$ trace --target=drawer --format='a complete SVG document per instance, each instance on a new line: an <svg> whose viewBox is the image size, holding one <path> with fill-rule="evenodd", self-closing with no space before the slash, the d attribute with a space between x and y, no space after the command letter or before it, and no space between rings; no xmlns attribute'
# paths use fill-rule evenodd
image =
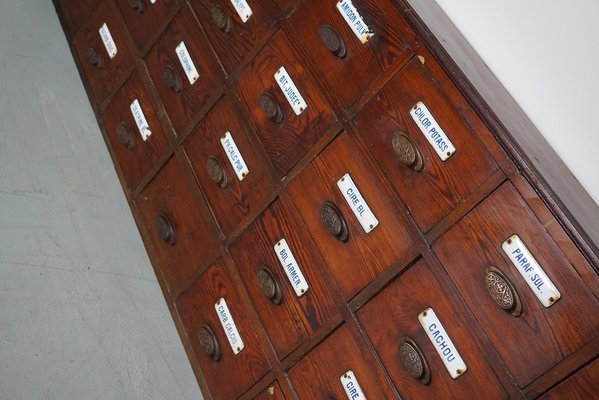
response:
<svg viewBox="0 0 599 400"><path fill-rule="evenodd" d="M93 10L99 0L59 0L61 14L63 15L67 30L71 34L72 34L81 27Z"/></svg>
<svg viewBox="0 0 599 400"><path fill-rule="evenodd" d="M135 44L140 53L144 52L160 34L166 25L176 13L182 0L115 0L119 8Z"/></svg>
<svg viewBox="0 0 599 400"><path fill-rule="evenodd" d="M480 399L500 399L508 397L481 349L489 346L478 329L474 327L466 309L457 296L450 293L449 285L439 271L429 266L424 260L420 260L401 274L394 282L358 311L358 316L398 391L406 399L460 399L473 398L473 392ZM443 334L435 322L427 320L422 325L418 316L431 307L447 334ZM449 372L459 369L459 356L463 361L467 370L453 379ZM433 345L426 331L432 327L431 332L440 332L433 337L441 343ZM447 352L443 357L450 362L447 368L437 351L443 345L442 351Z"/></svg>
<svg viewBox="0 0 599 400"><path fill-rule="evenodd" d="M128 188L133 189L139 184L141 180L158 161L165 152L168 146L167 133L162 127L155 109L158 100L146 88L142 80L142 70L136 70L113 98L102 113L102 117L116 160L119 165Z"/></svg>
<svg viewBox="0 0 599 400"><path fill-rule="evenodd" d="M271 165L262 148L250 139L245 122L240 120L234 111L229 98L224 97L196 127L184 144L184 149L199 180L219 224L226 238L240 223L245 223L261 209L266 201L273 196L276 179Z"/></svg>
<svg viewBox="0 0 599 400"><path fill-rule="evenodd" d="M172 124L178 134L182 132L188 128L193 118L214 102L221 90L223 73L211 49L208 41L190 9L184 4L180 12L171 22L154 45L146 57L147 67Z"/></svg>
<svg viewBox="0 0 599 400"><path fill-rule="evenodd" d="M285 400L286 398L284 395L278 382L275 381L266 389L253 399L256 400Z"/></svg>
<svg viewBox="0 0 599 400"><path fill-rule="evenodd" d="M74 47L96 103L101 104L113 93L119 88L133 68L135 52L131 38L116 6L113 0L101 2L73 39Z"/></svg>
<svg viewBox="0 0 599 400"><path fill-rule="evenodd" d="M595 359L592 363L576 373L539 398L539 400L561 400L565 399L572 400L588 400L596 398L597 394L599 391L599 359Z"/></svg>
<svg viewBox="0 0 599 400"><path fill-rule="evenodd" d="M387 268L400 259L411 260L417 253L415 242L407 229L408 221L385 189L383 183L374 173L371 164L366 161L346 133L342 133L296 178L289 184L288 189L292 199L338 284L345 299L349 299ZM352 204L351 208L346 199L346 193Z"/></svg>
<svg viewBox="0 0 599 400"><path fill-rule="evenodd" d="M326 0L305 0L288 19L310 56L310 59L319 72L320 76L339 101L344 109L350 109L353 104L364 95L376 90L377 84L385 75L389 76L393 71L401 67L413 54L407 40L406 32L410 32L408 26L399 13L397 7L388 0ZM346 16L351 23L346 22Z"/></svg>
<svg viewBox="0 0 599 400"><path fill-rule="evenodd" d="M156 257L164 280L170 292L181 287L192 279L200 270L203 262L216 254L216 235L214 225L207 212L207 207L201 198L191 176L175 156L162 168L135 201L136 206L144 224L147 236Z"/></svg>
<svg viewBox="0 0 599 400"><path fill-rule="evenodd" d="M359 346L345 325L334 332L323 342L288 371L288 377L300 400L323 399L389 399L396 398L392 393L378 366L369 365L365 359L365 353L369 351L366 346ZM350 394L346 394L346 390L351 390Z"/></svg>
<svg viewBox="0 0 599 400"><path fill-rule="evenodd" d="M184 292L176 303L176 309L183 325L195 357L200 366L212 399L235 399L270 371L270 367L259 342L249 318L248 312L227 272L223 260L219 259L208 269Z"/></svg>
<svg viewBox="0 0 599 400"><path fill-rule="evenodd" d="M283 13L285 15L286 15L290 14L293 10L302 0L274 0L274 2L279 8Z"/></svg>
<svg viewBox="0 0 599 400"><path fill-rule="evenodd" d="M499 188L435 243L433 248L472 311L520 387L525 386L596 336L599 328L599 306L597 301L561 251L509 182ZM561 294L561 298L552 293L550 281ZM515 259L521 269L516 269L508 254ZM551 304L548 296L559 299ZM533 256L527 256L524 246ZM542 277L541 269L548 276ZM512 235L517 235L522 244Z"/></svg>
<svg viewBox="0 0 599 400"><path fill-rule="evenodd" d="M335 119L329 106L291 48L287 39L282 32L278 32L270 42L244 71L239 79L235 90L248 117L256 127L256 132L276 170L281 175L285 175L297 162L325 133ZM294 110L284 94L283 90L287 90L296 110ZM283 67L287 74L274 76ZM285 81L279 86L277 78Z"/></svg>
<svg viewBox="0 0 599 400"><path fill-rule="evenodd" d="M452 100L431 76L426 66L421 63L418 58L413 58L361 112L355 119L358 132L370 148L376 159L410 210L420 228L425 232L461 203L499 168L470 127L466 120L453 105ZM445 150L431 144L428 140L433 135L435 144L443 139L432 130L440 127L457 150L443 162L437 151ZM417 106L422 102L428 111ZM448 157L445 151L442 156ZM431 63L432 59L425 62ZM426 132L426 137L421 128Z"/></svg>
<svg viewBox="0 0 599 400"><path fill-rule="evenodd" d="M190 3L204 29L220 60L228 74L243 68L247 63L250 56L263 46L275 29L276 14L274 10L274 6L270 1L258 0L195 0Z"/></svg>
<svg viewBox="0 0 599 400"><path fill-rule="evenodd" d="M280 360L286 356L306 339L313 335L321 326L335 314L337 302L325 274L322 260L308 235L297 218L292 207L282 199L278 199L254 222L234 244L231 249L231 254L243 279L256 310L270 338L273 347Z"/></svg>

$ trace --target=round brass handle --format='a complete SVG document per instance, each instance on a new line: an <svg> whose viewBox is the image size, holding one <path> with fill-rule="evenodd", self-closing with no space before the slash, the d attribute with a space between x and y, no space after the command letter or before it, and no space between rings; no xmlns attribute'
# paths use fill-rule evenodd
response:
<svg viewBox="0 0 599 400"><path fill-rule="evenodd" d="M162 75L164 81L166 85L172 92L176 93L180 93L182 90L182 81L180 76L175 67L170 65L166 65L163 69Z"/></svg>
<svg viewBox="0 0 599 400"><path fill-rule="evenodd" d="M261 290L267 298L271 300L274 304L278 305L282 303L282 291L280 286L277 280L269 268L264 265L257 273L258 284Z"/></svg>
<svg viewBox="0 0 599 400"><path fill-rule="evenodd" d="M499 307L517 317L522 314L522 305L519 296L514 287L507 277L498 269L494 265L487 268L485 276L485 285L491 297Z"/></svg>
<svg viewBox="0 0 599 400"><path fill-rule="evenodd" d="M214 156L210 156L207 160L206 166L207 168L208 174L211 180L218 185L223 188L227 187L228 182L228 178L224 167L220 160Z"/></svg>
<svg viewBox="0 0 599 400"><path fill-rule="evenodd" d="M215 361L219 361L221 356L221 350L220 345L216 336L208 324L203 324L198 332L198 336L199 342L203 352L209 357Z"/></svg>
<svg viewBox="0 0 599 400"><path fill-rule="evenodd" d="M116 133L119 140L128 150L133 150L135 147L135 140L133 135L130 130L124 122L119 122L116 128Z"/></svg>
<svg viewBox="0 0 599 400"><path fill-rule="evenodd" d="M144 6L143 0L127 0L128 4L129 4L130 8L137 12L138 14L142 14L143 13L145 9L145 4Z"/></svg>
<svg viewBox="0 0 599 400"><path fill-rule="evenodd" d="M259 104L264 114L275 123L280 124L283 120L283 113L281 108L276 98L268 91L264 91L261 95L259 99Z"/></svg>
<svg viewBox="0 0 599 400"><path fill-rule="evenodd" d="M404 337L399 347L399 353L400 359L406 371L414 378L426 385L430 382L430 370L423 354L418 345L409 337Z"/></svg>
<svg viewBox="0 0 599 400"><path fill-rule="evenodd" d="M157 216L156 222L156 228L159 234L163 241L170 245L174 245L176 242L176 235L174 227L170 219L164 214L162 213Z"/></svg>
<svg viewBox="0 0 599 400"><path fill-rule="evenodd" d="M90 46L87 50L87 57L86 55L87 62L97 69L101 69L103 67L104 63L104 59L96 49Z"/></svg>
<svg viewBox="0 0 599 400"><path fill-rule="evenodd" d="M422 171L424 164L424 159L418 147L411 138L402 132L397 132L392 139L392 145L393 149L399 158L401 162L415 171Z"/></svg>
<svg viewBox="0 0 599 400"><path fill-rule="evenodd" d="M325 46L328 50L339 58L345 58L347 54L347 48L341 36L337 30L331 25L326 24L321 26L319 32L321 40Z"/></svg>
<svg viewBox="0 0 599 400"><path fill-rule="evenodd" d="M343 216L340 211L335 204L329 201L325 201L321 208L321 219L325 226L328 232L342 242L346 242L349 236L349 232L347 224Z"/></svg>
<svg viewBox="0 0 599 400"><path fill-rule="evenodd" d="M218 4L213 7L211 11L212 21L216 27L217 27L221 30L226 33L230 32L233 26L233 22L231 17L223 5Z"/></svg>

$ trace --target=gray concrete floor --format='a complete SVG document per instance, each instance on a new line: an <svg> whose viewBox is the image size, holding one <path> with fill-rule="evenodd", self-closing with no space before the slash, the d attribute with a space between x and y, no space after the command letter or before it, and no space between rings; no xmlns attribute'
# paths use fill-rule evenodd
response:
<svg viewBox="0 0 599 400"><path fill-rule="evenodd" d="M201 395L133 221L56 16L51 0L0 0L0 400L69 399L201 399Z"/></svg>

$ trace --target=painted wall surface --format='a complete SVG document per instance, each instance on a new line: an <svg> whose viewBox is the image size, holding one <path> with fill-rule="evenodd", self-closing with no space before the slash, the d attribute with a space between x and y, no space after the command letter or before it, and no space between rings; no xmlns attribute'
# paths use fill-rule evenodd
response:
<svg viewBox="0 0 599 400"><path fill-rule="evenodd" d="M201 399L201 395L134 223L68 48L51 0L0 1L0 399L13 400L96 400Z"/></svg>

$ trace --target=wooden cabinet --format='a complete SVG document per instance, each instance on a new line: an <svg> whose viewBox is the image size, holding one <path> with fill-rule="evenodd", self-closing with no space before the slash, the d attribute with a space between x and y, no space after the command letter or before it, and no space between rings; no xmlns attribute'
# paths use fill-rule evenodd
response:
<svg viewBox="0 0 599 400"><path fill-rule="evenodd" d="M206 399L484 399L591 399L597 391L599 343L599 253L520 151L491 111L485 107L404 0L141 0L81 1L55 0L118 172L175 323Z"/></svg>

